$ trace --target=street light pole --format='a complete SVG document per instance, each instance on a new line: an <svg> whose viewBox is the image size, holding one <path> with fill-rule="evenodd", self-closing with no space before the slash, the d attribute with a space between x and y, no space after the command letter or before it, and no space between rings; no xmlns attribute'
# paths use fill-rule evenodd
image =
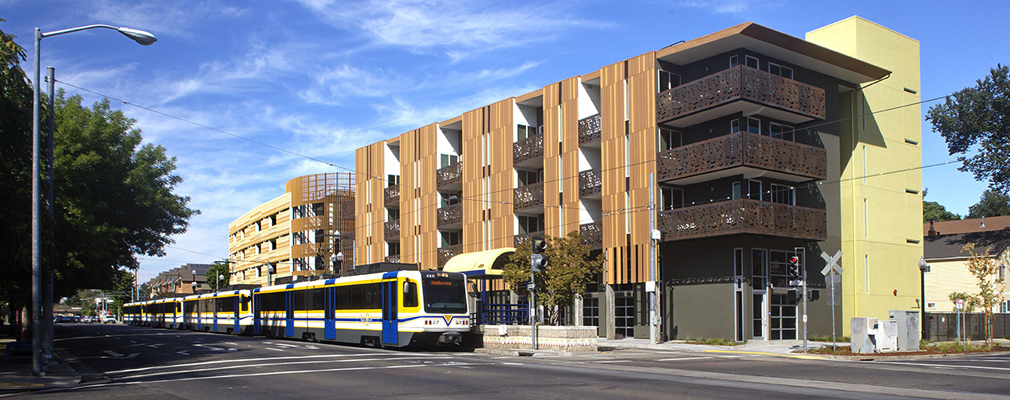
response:
<svg viewBox="0 0 1010 400"><path fill-rule="evenodd" d="M40 95L41 91L40 74L40 52L41 40L46 37L55 36L90 29L103 28L116 30L142 45L150 45L157 41L156 37L148 32L129 28L100 24L96 24L44 33L36 26L34 44L33 109L32 120L33 124L32 151L32 216L31 221L32 295L32 305L33 351L32 374L37 375L43 375L42 343L43 339L41 319L42 287L42 273L40 251L40 170L39 166L40 134Z"/></svg>
<svg viewBox="0 0 1010 400"><path fill-rule="evenodd" d="M920 272L920 283L921 287L920 298L920 323L921 335L920 340L926 340L926 327L925 298L924 274L929 269L929 265L924 258L920 258L918 265Z"/></svg>

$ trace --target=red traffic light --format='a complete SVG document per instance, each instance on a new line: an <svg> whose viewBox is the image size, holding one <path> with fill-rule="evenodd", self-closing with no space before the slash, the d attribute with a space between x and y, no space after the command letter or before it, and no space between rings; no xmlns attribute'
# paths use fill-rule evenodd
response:
<svg viewBox="0 0 1010 400"><path fill-rule="evenodd" d="M794 264L798 264L799 260L797 256L791 256L790 259L790 263Z"/></svg>

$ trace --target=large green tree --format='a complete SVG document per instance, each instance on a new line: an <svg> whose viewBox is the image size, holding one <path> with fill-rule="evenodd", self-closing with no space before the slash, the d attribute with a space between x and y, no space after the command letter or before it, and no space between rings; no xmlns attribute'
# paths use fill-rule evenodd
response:
<svg viewBox="0 0 1010 400"><path fill-rule="evenodd" d="M590 246L584 243L584 236L575 230L564 237L545 236L547 245L544 254L549 264L545 271L534 273L537 291L537 305L544 306L546 323L557 325L566 308L570 306L577 296L584 294L586 284L594 281L602 269L603 258L599 255L592 257ZM531 240L527 240L516 249L503 269L503 280L518 293L523 294L527 292L525 284L530 281L530 272Z"/></svg>
<svg viewBox="0 0 1010 400"><path fill-rule="evenodd" d="M228 286L230 283L230 268L227 262L217 261L208 270L206 274L206 280L209 287L216 290ZM224 279L217 279L220 275Z"/></svg>
<svg viewBox="0 0 1010 400"><path fill-rule="evenodd" d="M946 210L945 207L937 202L927 201L923 201L923 223L954 220L962 219L959 215Z"/></svg>
<svg viewBox="0 0 1010 400"><path fill-rule="evenodd" d="M1010 68L999 64L984 79L978 80L975 86L963 89L947 97L946 101L930 108L926 118L947 142L949 154L956 155L963 164L959 169L972 172L977 180L989 182L991 188L1006 194L1010 188L1010 130Z"/></svg>
<svg viewBox="0 0 1010 400"><path fill-rule="evenodd" d="M1010 215L1010 195L998 192L994 190L988 189L982 195L978 203L969 207L969 214L965 217L970 218L990 217Z"/></svg>
<svg viewBox="0 0 1010 400"><path fill-rule="evenodd" d="M53 266L55 280L54 287L56 298L72 295L80 288L113 289L123 269L137 269L137 255L156 256L164 254L164 247L172 241L171 236L185 231L190 217L199 212L188 207L189 199L173 192L182 179L175 174L175 159L167 156L164 147L143 143L140 130L134 128L135 121L110 108L108 101L100 101L89 108L81 105L81 98L77 96L65 97L61 91L56 100L55 196L54 219L43 223L54 227L55 237L43 236L43 254L46 263ZM13 41L14 37L0 31L0 141L0 216L0 268L5 277L0 280L0 294L18 309L28 302L31 287L30 234L32 95L31 85L19 64L26 60L24 50Z"/></svg>

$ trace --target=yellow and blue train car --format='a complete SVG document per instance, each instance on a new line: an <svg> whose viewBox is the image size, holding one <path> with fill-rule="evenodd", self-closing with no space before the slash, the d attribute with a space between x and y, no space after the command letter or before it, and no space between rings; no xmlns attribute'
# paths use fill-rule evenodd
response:
<svg viewBox="0 0 1010 400"><path fill-rule="evenodd" d="M259 288L252 291L253 304L252 333L275 337L331 341L389 347L403 347L413 344L460 343L462 334L469 331L470 325L465 286L466 280L464 274L433 271L393 271Z"/></svg>
<svg viewBox="0 0 1010 400"><path fill-rule="evenodd" d="M247 290L228 291L188 296L182 299L183 312L181 318L181 328L190 330L225 333L246 334L250 333L252 324L251 293Z"/></svg>

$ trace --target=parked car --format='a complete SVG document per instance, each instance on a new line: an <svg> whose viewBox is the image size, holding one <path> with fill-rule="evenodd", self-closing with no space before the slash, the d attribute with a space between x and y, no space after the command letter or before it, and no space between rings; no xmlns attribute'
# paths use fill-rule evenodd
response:
<svg viewBox="0 0 1010 400"><path fill-rule="evenodd" d="M102 320L102 322L103 324L110 323L114 324L117 323L115 316L110 315L106 315Z"/></svg>

